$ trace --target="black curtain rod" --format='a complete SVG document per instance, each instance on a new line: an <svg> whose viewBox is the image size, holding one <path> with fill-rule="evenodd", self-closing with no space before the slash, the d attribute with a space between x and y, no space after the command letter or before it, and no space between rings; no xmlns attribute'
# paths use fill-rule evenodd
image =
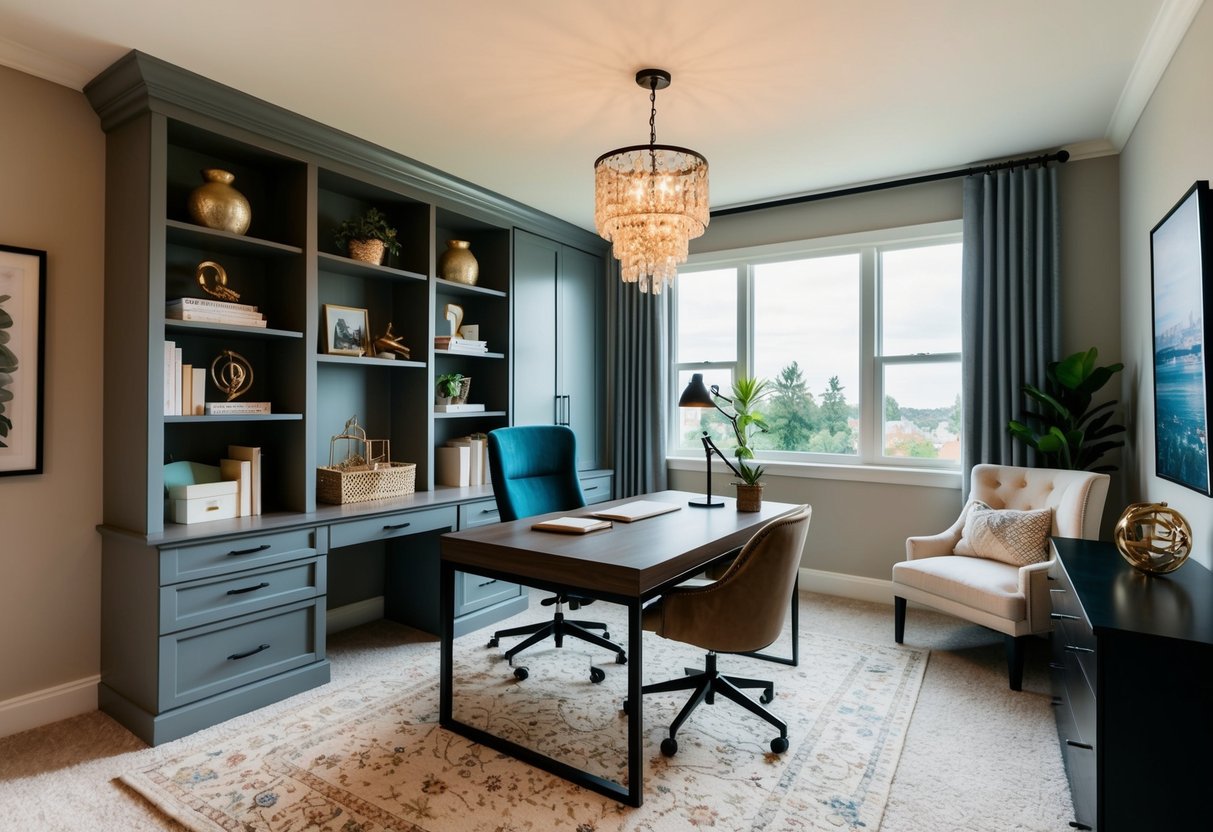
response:
<svg viewBox="0 0 1213 832"><path fill-rule="evenodd" d="M1044 165L1051 162L1065 163L1071 154L1065 150L1060 150L1055 153L985 165L979 165L966 168L844 188L823 192L785 198L747 205L713 210L709 213L712 218L761 210L877 191L911 185L919 184L1037 164Z"/></svg>

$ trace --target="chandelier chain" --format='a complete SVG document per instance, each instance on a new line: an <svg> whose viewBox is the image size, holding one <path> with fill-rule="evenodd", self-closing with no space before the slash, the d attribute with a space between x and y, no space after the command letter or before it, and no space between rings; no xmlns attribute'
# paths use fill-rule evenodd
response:
<svg viewBox="0 0 1213 832"><path fill-rule="evenodd" d="M650 118L650 144L653 145L656 143L655 123L655 98L657 86L657 79L654 75L650 80L650 103L651 107Z"/></svg>

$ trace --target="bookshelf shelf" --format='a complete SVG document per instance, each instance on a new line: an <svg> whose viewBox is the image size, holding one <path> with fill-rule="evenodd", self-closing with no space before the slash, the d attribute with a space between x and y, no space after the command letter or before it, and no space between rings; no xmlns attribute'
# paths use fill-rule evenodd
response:
<svg viewBox="0 0 1213 832"><path fill-rule="evenodd" d="M195 321L187 321L165 318L165 328L169 333L173 331L218 337L237 335L241 338L291 339L301 339L304 333L297 331Z"/></svg>

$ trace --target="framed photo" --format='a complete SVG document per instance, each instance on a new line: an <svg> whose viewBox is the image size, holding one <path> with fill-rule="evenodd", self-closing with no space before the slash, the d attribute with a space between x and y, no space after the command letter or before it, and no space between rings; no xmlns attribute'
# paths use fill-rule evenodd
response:
<svg viewBox="0 0 1213 832"><path fill-rule="evenodd" d="M1199 180L1151 231L1151 254L1156 475L1204 494L1211 494L1209 449L1207 438L1210 408L1209 370L1204 353L1209 341L1208 308L1213 272L1213 241L1209 182Z"/></svg>
<svg viewBox="0 0 1213 832"><path fill-rule="evenodd" d="M369 317L366 309L329 304L324 304L324 313L325 351L329 354L355 356L370 355Z"/></svg>
<svg viewBox="0 0 1213 832"><path fill-rule="evenodd" d="M43 402L46 251L0 245L0 476L43 473Z"/></svg>

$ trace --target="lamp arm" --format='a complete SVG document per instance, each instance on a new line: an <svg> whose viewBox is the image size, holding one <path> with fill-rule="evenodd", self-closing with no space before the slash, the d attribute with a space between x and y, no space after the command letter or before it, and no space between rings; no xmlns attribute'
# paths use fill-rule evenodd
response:
<svg viewBox="0 0 1213 832"><path fill-rule="evenodd" d="M713 452L722 459L728 467L738 478L742 478L740 471L731 463L715 444L706 431L701 434L701 441L703 444L710 463L710 457Z"/></svg>

